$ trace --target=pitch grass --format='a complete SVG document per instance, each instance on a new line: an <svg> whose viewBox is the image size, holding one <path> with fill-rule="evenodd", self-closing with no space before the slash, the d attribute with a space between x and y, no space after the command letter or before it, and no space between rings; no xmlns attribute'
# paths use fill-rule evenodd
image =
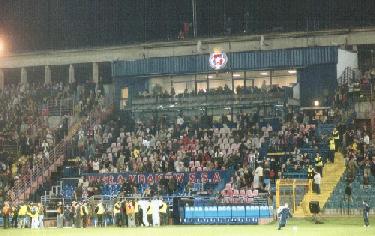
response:
<svg viewBox="0 0 375 236"><path fill-rule="evenodd" d="M275 235L280 236L353 236L359 235L360 236L375 235L375 218L370 218L370 223L374 223L374 226L370 226L367 230L363 226L363 222L362 218L355 218L329 218L323 219L324 224L318 225L313 224L310 219L291 219L288 223L287 227L278 232L276 222L267 225L247 226L228 226L230 225L220 226L216 225L212 226L164 226L156 228L117 228L113 227L103 228L91 228L83 229L67 228L61 229L51 228L39 230L25 229L8 229L6 230L0 229L0 236L76 236L153 236L212 236L220 236L243 235L249 236L253 235L260 236L271 236Z"/></svg>

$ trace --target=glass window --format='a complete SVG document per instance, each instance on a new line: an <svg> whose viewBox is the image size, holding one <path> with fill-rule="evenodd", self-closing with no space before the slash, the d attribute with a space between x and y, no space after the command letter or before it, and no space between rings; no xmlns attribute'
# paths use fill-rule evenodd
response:
<svg viewBox="0 0 375 236"><path fill-rule="evenodd" d="M121 98L124 99L128 99L128 87L124 88L121 90Z"/></svg>
<svg viewBox="0 0 375 236"><path fill-rule="evenodd" d="M122 110L126 108L128 102L129 94L128 87L125 87L121 89L121 94L120 105L120 109Z"/></svg>

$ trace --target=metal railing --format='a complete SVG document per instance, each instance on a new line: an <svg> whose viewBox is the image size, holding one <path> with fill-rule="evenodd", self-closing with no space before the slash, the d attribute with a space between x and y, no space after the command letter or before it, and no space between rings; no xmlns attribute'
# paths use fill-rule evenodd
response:
<svg viewBox="0 0 375 236"><path fill-rule="evenodd" d="M12 189L15 197L14 201L20 201L25 200L42 184L50 177L51 173L56 170L58 166L62 164L64 159L65 149L66 144L70 141L73 136L79 129L83 121L91 125L98 124L104 119L112 112L113 108L110 104L109 106L104 109L101 107L95 107L87 117L76 117L74 118L70 127L68 135L55 146L49 153L49 157L44 159L44 157L39 160L33 165L33 169L30 169L28 174L20 177L21 178L17 181Z"/></svg>
<svg viewBox="0 0 375 236"><path fill-rule="evenodd" d="M46 104L39 105L38 112L44 116L62 116L67 114L72 115L73 115L74 105L74 98L66 98L56 101L50 101Z"/></svg>

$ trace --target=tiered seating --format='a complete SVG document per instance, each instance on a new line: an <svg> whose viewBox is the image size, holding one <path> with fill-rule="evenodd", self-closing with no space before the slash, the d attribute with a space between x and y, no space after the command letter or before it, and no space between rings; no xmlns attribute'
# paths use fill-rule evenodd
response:
<svg viewBox="0 0 375 236"><path fill-rule="evenodd" d="M311 162L312 161L313 161L316 156L316 150L313 148L301 148L300 151L303 155L304 154L306 153Z"/></svg>
<svg viewBox="0 0 375 236"><path fill-rule="evenodd" d="M119 194L121 189L121 186L117 184L113 185L104 185L102 189L102 195L113 196L115 196Z"/></svg>
<svg viewBox="0 0 375 236"><path fill-rule="evenodd" d="M258 196L258 190L250 190L240 189L242 190L233 189L231 184L229 182L222 191L222 195L224 198L224 203L252 203L254 202L254 198Z"/></svg>
<svg viewBox="0 0 375 236"><path fill-rule="evenodd" d="M331 135L334 128L335 128L335 124L319 124L317 128L317 134L320 135Z"/></svg>
<svg viewBox="0 0 375 236"><path fill-rule="evenodd" d="M331 196L327 202L326 209L333 209L340 210L349 208L350 209L362 209L362 203L364 200L369 202L370 206L375 206L375 200L373 197L375 194L375 189L374 184L367 186L363 185L363 177L358 174L354 181L351 185L352 189L352 197L351 201L347 202L344 198L345 195L346 181L343 176L340 181L337 185ZM370 183L375 183L375 177L370 175L369 179Z"/></svg>
<svg viewBox="0 0 375 236"><path fill-rule="evenodd" d="M71 185L63 185L62 190L62 196L66 199L73 199L74 197L75 187L74 187Z"/></svg>

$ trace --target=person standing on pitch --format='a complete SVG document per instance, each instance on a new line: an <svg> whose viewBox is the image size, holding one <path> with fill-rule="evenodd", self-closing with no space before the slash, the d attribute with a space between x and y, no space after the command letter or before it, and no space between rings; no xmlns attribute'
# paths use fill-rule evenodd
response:
<svg viewBox="0 0 375 236"><path fill-rule="evenodd" d="M63 224L64 212L64 205L63 207L62 202L59 202L57 208L57 228L63 228Z"/></svg>
<svg viewBox="0 0 375 236"><path fill-rule="evenodd" d="M288 207L288 202L287 204L286 202L284 207L280 207L278 211L279 223L278 231L279 230L281 230L281 228L286 226L287 222L287 220L289 217L293 217L292 216L290 212L290 209Z"/></svg>
<svg viewBox="0 0 375 236"><path fill-rule="evenodd" d="M30 213L31 221L31 228L33 229L37 229L39 226L39 210L36 204L33 204L31 207L31 215Z"/></svg>
<svg viewBox="0 0 375 236"><path fill-rule="evenodd" d="M144 225L144 226L148 227L149 225L147 218L147 210L149 206L149 202L146 200L139 200L138 204L140 208L142 217L142 223L141 221L140 225Z"/></svg>
<svg viewBox="0 0 375 236"><path fill-rule="evenodd" d="M367 202L365 201L363 201L363 213L364 223L364 227L366 227L366 229L369 225L369 214L370 208Z"/></svg>
<svg viewBox="0 0 375 236"><path fill-rule="evenodd" d="M38 203L38 224L39 228L44 228L44 216L45 212L44 207L42 204L43 203Z"/></svg>
<svg viewBox="0 0 375 236"><path fill-rule="evenodd" d="M104 216L105 210L105 209L102 201L100 201L96 207L95 210L95 212L97 216L97 221L98 221L97 223L99 227L104 227L103 214Z"/></svg>
<svg viewBox="0 0 375 236"><path fill-rule="evenodd" d="M5 202L3 207L2 209L3 221L3 225L4 229L10 228L9 227L9 220L11 212L11 208L8 202Z"/></svg>
<svg viewBox="0 0 375 236"><path fill-rule="evenodd" d="M160 213L159 215L160 208L162 205L162 201L156 198L151 201L152 215L153 226L160 226Z"/></svg>
<svg viewBox="0 0 375 236"><path fill-rule="evenodd" d="M113 211L115 222L115 224L118 226L116 227L120 227L122 222L121 221L121 203L118 199L114 205Z"/></svg>
<svg viewBox="0 0 375 236"><path fill-rule="evenodd" d="M168 206L166 202L162 200L162 198L159 199L162 201L162 207L161 205L159 212L160 210L160 216L161 220L160 225L167 225L168 223Z"/></svg>

